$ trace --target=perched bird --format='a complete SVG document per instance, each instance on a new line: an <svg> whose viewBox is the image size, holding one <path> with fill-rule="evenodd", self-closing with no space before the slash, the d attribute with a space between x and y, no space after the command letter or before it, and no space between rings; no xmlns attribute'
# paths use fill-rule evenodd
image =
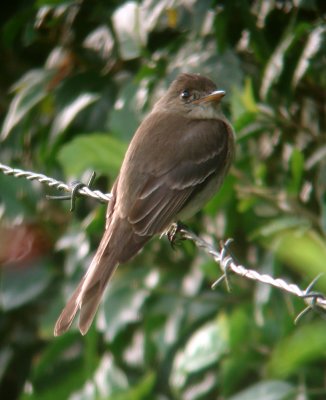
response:
<svg viewBox="0 0 326 400"><path fill-rule="evenodd" d="M225 92L217 89L215 84L208 78L195 74L181 74L172 83L167 91L154 106L151 112L140 125L133 137L124 158L120 172L112 188L113 197L108 206L105 232L89 268L69 300L56 323L54 333L57 337L69 329L76 314L79 309L79 330L84 336L90 327L108 282L119 264L127 262L156 234L164 233L174 221L186 218L199 211L220 187L233 159L234 153L234 134L231 126L224 116L220 108L220 102Z"/></svg>

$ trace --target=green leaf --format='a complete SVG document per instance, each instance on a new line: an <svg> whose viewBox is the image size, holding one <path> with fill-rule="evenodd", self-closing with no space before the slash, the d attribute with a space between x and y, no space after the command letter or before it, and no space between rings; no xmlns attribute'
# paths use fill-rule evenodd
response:
<svg viewBox="0 0 326 400"><path fill-rule="evenodd" d="M4 205L5 213L8 218L14 218L20 215L29 216L35 215L35 209L34 207L37 202L39 198L39 194L31 184L31 182L23 179L17 179L10 176L0 175L0 204Z"/></svg>
<svg viewBox="0 0 326 400"><path fill-rule="evenodd" d="M59 399L68 399L74 390L76 390L83 385L86 379L85 373L81 359L74 359L71 355L76 353L75 349L76 347L78 350L78 343L75 339L75 347L70 347L67 351L67 356L57 360L56 365L48 364L44 375L36 381L31 380L33 391L25 393L19 398L22 400L53 400L54 398Z"/></svg>
<svg viewBox="0 0 326 400"><path fill-rule="evenodd" d="M233 175L228 175L223 183L223 184L217 194L205 205L204 209L205 213L207 213L212 216L216 216L216 213L222 208L227 206L232 200L233 195L234 191L234 188L236 181Z"/></svg>
<svg viewBox="0 0 326 400"><path fill-rule="evenodd" d="M183 387L188 376L193 373L200 371L217 362L228 349L229 345L228 340L228 321L223 313L217 320L210 321L197 330L189 339L184 349L179 351L175 359L171 375L171 384L177 389Z"/></svg>
<svg viewBox="0 0 326 400"><path fill-rule="evenodd" d="M36 3L37 7L48 6L67 6L71 4L74 4L72 0L36 0Z"/></svg>
<svg viewBox="0 0 326 400"><path fill-rule="evenodd" d="M112 284L104 304L104 312L105 320L104 318L106 336L111 340L129 323L138 321L139 317L139 313L148 295L148 290L135 289L128 287L121 287L116 289Z"/></svg>
<svg viewBox="0 0 326 400"><path fill-rule="evenodd" d="M109 125L110 129L115 137L126 140L130 140L130 139L137 128L139 124L139 109L136 104L137 104L137 96L141 90L138 84L131 79L124 84L119 92L115 102L115 106L112 110L110 114L110 118Z"/></svg>
<svg viewBox="0 0 326 400"><path fill-rule="evenodd" d="M220 374L219 375L221 382L223 393L223 398L229 399L229 395L234 393L234 389L238 387L242 387L244 382L250 377L254 369L255 361L254 352L250 349L246 349L247 351L240 347L237 351L232 351L223 361L219 370ZM246 335L245 337L242 339L246 339Z"/></svg>
<svg viewBox="0 0 326 400"><path fill-rule="evenodd" d="M5 311L9 311L22 306L32 301L40 295L48 286L51 280L52 275L49 268L42 262L31 265L27 265L24 267L17 267L11 266L6 268L2 267L0 307Z"/></svg>
<svg viewBox="0 0 326 400"><path fill-rule="evenodd" d="M58 158L67 176L77 177L84 173L87 170L93 170L99 173L108 174L112 177L116 176L120 168L127 145L119 140L111 137L107 134L94 133L92 134L80 136L63 146L59 152Z"/></svg>
<svg viewBox="0 0 326 400"><path fill-rule="evenodd" d="M251 137L256 136L264 130L264 127L257 120L257 113L244 113L237 118L234 122L233 126L236 133L236 139L238 143L243 142L247 140Z"/></svg>
<svg viewBox="0 0 326 400"><path fill-rule="evenodd" d="M301 56L294 72L293 77L292 83L293 87L296 87L308 69L311 63L311 61L319 51L323 43L324 37L326 30L325 26L319 25L309 34L306 44L303 49Z"/></svg>
<svg viewBox="0 0 326 400"><path fill-rule="evenodd" d="M249 333L250 331L250 322L251 324L250 318L248 315L248 309L244 307L239 306L232 314L229 321L229 341L230 347L234 351L241 351L250 339Z"/></svg>
<svg viewBox="0 0 326 400"><path fill-rule="evenodd" d="M318 177L317 186L315 186L319 188L318 198L319 204L321 210L320 221L321 228L322 228L324 233L326 233L326 163L323 163L320 168L320 172Z"/></svg>
<svg viewBox="0 0 326 400"><path fill-rule="evenodd" d="M112 52L114 45L114 39L112 34L107 25L101 25L96 27L93 31L89 33L84 42L84 47L91 50L104 60L106 60L110 57L112 60L114 56Z"/></svg>
<svg viewBox="0 0 326 400"><path fill-rule="evenodd" d="M326 233L326 192L324 192L323 197L320 198L321 216L320 218L321 222L321 226L323 230L324 233Z"/></svg>
<svg viewBox="0 0 326 400"><path fill-rule="evenodd" d="M110 354L104 353L97 369L94 374L94 377L86 382L83 389L73 394L73 398L76 400L114 399L116 395L125 392L128 388L128 382L127 377L123 371L117 366Z"/></svg>
<svg viewBox="0 0 326 400"><path fill-rule="evenodd" d="M11 103L5 119L4 121L0 138L2 140L6 139L16 125L30 112L32 108L43 100L48 94L46 88L52 74L48 71L42 70L32 70L24 75L15 85L13 90L17 92Z"/></svg>
<svg viewBox="0 0 326 400"><path fill-rule="evenodd" d="M253 90L253 84L251 78L246 78L245 81L244 87L242 88L235 86L233 86L231 94L231 100L232 114L233 120L238 120L244 114L248 116L255 116L258 111L258 109ZM238 129L242 129L239 126Z"/></svg>
<svg viewBox="0 0 326 400"><path fill-rule="evenodd" d="M54 120L51 130L50 137L53 138L57 135L65 130L82 110L99 99L99 96L91 93L83 93L76 98L69 104L62 109L57 115Z"/></svg>
<svg viewBox="0 0 326 400"><path fill-rule="evenodd" d="M326 244L322 237L315 231L311 229L307 223L299 218L283 218L275 220L268 224L255 233L256 238L259 234L261 242L276 253L277 258L287 263L302 273L314 277L320 273L325 272Z"/></svg>
<svg viewBox="0 0 326 400"><path fill-rule="evenodd" d="M306 33L309 28L310 30L310 25L306 23L302 23L297 26L294 26L295 18L292 18L280 42L273 53L268 61L267 65L265 69L260 90L260 94L263 99L266 98L272 86L277 82L278 82L284 68L288 65L286 62L286 57L291 47Z"/></svg>
<svg viewBox="0 0 326 400"><path fill-rule="evenodd" d="M279 258L288 263L304 274L314 277L320 273L325 272L326 244L324 240L314 231L310 230L303 232L299 230L293 229L282 232L276 239L276 253Z"/></svg>
<svg viewBox="0 0 326 400"><path fill-rule="evenodd" d="M146 278L151 272L148 268L137 267L123 270L123 279L117 279L113 280L105 296L105 300L101 309L102 315L101 321L104 329L106 338L111 341L125 328L127 324L133 323L139 320L139 315L144 304L150 293L147 288L141 287L146 280Z"/></svg>
<svg viewBox="0 0 326 400"><path fill-rule="evenodd" d="M140 400L147 399L151 398L152 391L154 387L156 379L156 374L153 372L151 372L146 375L135 385L130 389L124 393L115 395L110 398L110 400Z"/></svg>
<svg viewBox="0 0 326 400"><path fill-rule="evenodd" d="M294 392L294 387L287 382L279 381L263 381L249 387L236 395L229 398L229 400L250 400L254 399L269 400L288 400L297 398ZM289 397L292 393L294 397Z"/></svg>
<svg viewBox="0 0 326 400"><path fill-rule="evenodd" d="M302 178L304 170L304 156L300 150L295 148L294 148L291 155L290 164L291 172L292 176L292 180L288 188L289 193L297 195L300 189Z"/></svg>
<svg viewBox="0 0 326 400"><path fill-rule="evenodd" d="M62 336L55 340L52 340L49 344L44 350L34 365L33 372L33 380L42 382L49 378L49 374L53 373L51 366L58 365L65 354L67 352L73 347L76 342L76 334L69 333L66 335Z"/></svg>
<svg viewBox="0 0 326 400"><path fill-rule="evenodd" d="M273 377L286 378L303 366L310 362L320 360L324 360L325 356L326 341L325 328L325 321L319 321L305 326L297 326L296 329L292 335L279 342L273 351L268 366L268 374Z"/></svg>
<svg viewBox="0 0 326 400"><path fill-rule="evenodd" d="M128 388L128 381L126 376L124 372L115 364L113 358L108 354L104 354L97 370L95 373L95 380L98 392L103 399L110 397L111 395L122 391Z"/></svg>
<svg viewBox="0 0 326 400"><path fill-rule="evenodd" d="M251 233L250 238L252 240L257 239L265 240L269 241L272 237L277 237L277 235L284 231L291 229L296 229L301 232L310 228L310 224L302 218L298 216L292 217L285 217L273 219L270 222L263 225L258 229Z"/></svg>
<svg viewBox="0 0 326 400"><path fill-rule="evenodd" d="M261 97L264 99L267 95L271 87L279 78L283 70L285 54L286 52L292 44L294 39L294 35L290 30L285 36L274 52L267 65L264 74L260 91Z"/></svg>
<svg viewBox="0 0 326 400"><path fill-rule="evenodd" d="M116 10L113 15L112 18L119 45L119 48L122 59L127 60L136 58L140 56L143 43L146 41L146 31L143 27L140 12L140 7L135 1L128 1Z"/></svg>
<svg viewBox="0 0 326 400"><path fill-rule="evenodd" d="M7 368L10 364L14 355L14 353L13 349L9 346L3 347L2 345L2 349L0 351L0 380L1 382L5 374Z"/></svg>

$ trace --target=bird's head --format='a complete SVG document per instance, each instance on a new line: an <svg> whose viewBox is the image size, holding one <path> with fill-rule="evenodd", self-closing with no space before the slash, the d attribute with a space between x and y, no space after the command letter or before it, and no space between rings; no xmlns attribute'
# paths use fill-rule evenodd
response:
<svg viewBox="0 0 326 400"><path fill-rule="evenodd" d="M174 112L195 119L211 119L220 118L222 114L219 105L221 100L226 93L222 90L217 90L217 88L213 81L203 76L196 74L181 74L173 81L165 95L157 102L155 106L156 110L166 110L170 112Z"/></svg>

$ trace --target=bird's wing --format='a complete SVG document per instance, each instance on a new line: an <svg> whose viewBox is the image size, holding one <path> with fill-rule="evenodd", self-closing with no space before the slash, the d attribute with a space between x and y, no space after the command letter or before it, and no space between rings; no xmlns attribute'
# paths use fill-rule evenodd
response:
<svg viewBox="0 0 326 400"><path fill-rule="evenodd" d="M177 140L173 143L174 149L169 149L166 141L162 148L162 152L173 151L174 158L168 157L164 154L152 163L156 168L148 168L151 164L146 158L146 167L141 171L143 184L136 195L131 194L132 199L128 206L127 217L135 232L140 235L152 235L165 230L173 221L184 207L213 179L218 179L216 175L221 175L221 182L228 169L230 162L230 146L233 146L233 134L227 123L221 120L212 121L202 120L184 124L183 128L188 129L187 134L182 136L182 141ZM138 158L136 153L133 158ZM142 163L138 161L138 167Z"/></svg>

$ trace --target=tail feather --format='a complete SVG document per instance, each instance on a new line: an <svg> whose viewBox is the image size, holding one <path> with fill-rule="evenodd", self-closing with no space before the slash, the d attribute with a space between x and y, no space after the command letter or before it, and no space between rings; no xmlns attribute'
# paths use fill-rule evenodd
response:
<svg viewBox="0 0 326 400"><path fill-rule="evenodd" d="M82 335L85 335L89 329L93 320L97 310L102 297L103 292L106 287L100 288L98 283L96 286L92 288L92 294L87 293L82 304L80 308L79 323L78 322L79 329Z"/></svg>
<svg viewBox="0 0 326 400"><path fill-rule="evenodd" d="M81 334L84 335L86 334L90 327L94 318L99 305L102 298L103 293L107 285L103 286L102 287L98 281L93 287L84 294L80 309L79 324L78 324Z"/></svg>
<svg viewBox="0 0 326 400"><path fill-rule="evenodd" d="M80 310L79 325L79 329L83 336L86 334L93 320L108 282L115 271L120 262L125 262L134 256L144 245L149 239L149 237L141 237L134 233L128 221L120 219L117 224L112 225L107 229L91 264L87 272L74 292L58 319L55 326L54 335L58 336L66 332L70 327L79 308Z"/></svg>
<svg viewBox="0 0 326 400"><path fill-rule="evenodd" d="M54 332L54 336L59 336L66 332L70 327L73 321L78 310L79 306L78 302L76 301L82 288L82 286L84 282L84 278L83 278L74 292L63 310L60 315L55 325Z"/></svg>
<svg viewBox="0 0 326 400"><path fill-rule="evenodd" d="M92 323L106 287L109 280L118 265L116 261L102 256L97 262L96 255L89 269L70 298L67 304L60 315L55 325L54 332L54 336L59 336L66 332L70 327L76 315L78 310L80 310L79 321L78 327L82 335L86 334ZM100 275L101 269L105 269L105 279ZM88 279L91 271L92 279Z"/></svg>

